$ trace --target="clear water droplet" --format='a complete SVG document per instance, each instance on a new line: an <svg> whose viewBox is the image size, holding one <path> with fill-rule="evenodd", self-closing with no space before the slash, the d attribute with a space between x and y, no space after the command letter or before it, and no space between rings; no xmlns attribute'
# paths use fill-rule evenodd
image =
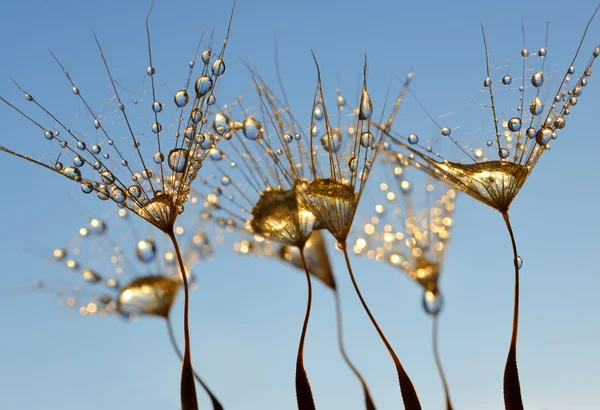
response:
<svg viewBox="0 0 600 410"><path fill-rule="evenodd" d="M48 140L52 140L54 138L54 134L50 131L48 130L44 130L44 137Z"/></svg>
<svg viewBox="0 0 600 410"><path fill-rule="evenodd" d="M97 196L100 200L104 201L109 199L110 198L110 194L108 190L105 186L101 185L97 188Z"/></svg>
<svg viewBox="0 0 600 410"><path fill-rule="evenodd" d="M537 88L541 87L543 85L544 81L544 77L543 72L539 71L532 76L531 81L532 85Z"/></svg>
<svg viewBox="0 0 600 410"><path fill-rule="evenodd" d="M328 151L334 152L338 151L341 145L341 135L337 130L333 130L332 132L332 136L331 141L328 134L326 134L322 137L321 138L321 143L324 149Z"/></svg>
<svg viewBox="0 0 600 410"><path fill-rule="evenodd" d="M163 108L162 103L158 102L159 101L154 101L152 105L152 108L155 113L157 113L161 112Z"/></svg>
<svg viewBox="0 0 600 410"><path fill-rule="evenodd" d="M157 164L161 164L164 160L164 154L161 152L156 152L153 157L154 162Z"/></svg>
<svg viewBox="0 0 600 410"><path fill-rule="evenodd" d="M541 48L540 48L538 52L538 56L543 57L545 57L547 53L547 48L543 47Z"/></svg>
<svg viewBox="0 0 600 410"><path fill-rule="evenodd" d="M373 109L372 102L369 94L367 90L363 87L361 98L359 112L359 120L366 120L371 118Z"/></svg>
<svg viewBox="0 0 600 410"><path fill-rule="evenodd" d="M499 151L499 156L503 159L504 159L508 158L509 154L509 153L508 149L504 148L501 148Z"/></svg>
<svg viewBox="0 0 600 410"><path fill-rule="evenodd" d="M484 81L483 86L487 88L488 87L490 87L492 83L492 79L489 77L487 77Z"/></svg>
<svg viewBox="0 0 600 410"><path fill-rule="evenodd" d="M552 128L546 127L544 127L537 132L536 137L536 141L539 145L544 146L549 143L552 137L553 132Z"/></svg>
<svg viewBox="0 0 600 410"><path fill-rule="evenodd" d="M152 262L156 258L157 254L157 247L152 237L147 239L138 241L136 248L136 255L139 261L145 263Z"/></svg>
<svg viewBox="0 0 600 410"><path fill-rule="evenodd" d="M109 185L114 183L115 182L115 178L113 174L109 171L104 171L101 175L102 182L105 184Z"/></svg>
<svg viewBox="0 0 600 410"><path fill-rule="evenodd" d="M230 185L231 181L230 177L226 176L223 176L221 179L221 181L222 185L226 186Z"/></svg>
<svg viewBox="0 0 600 410"><path fill-rule="evenodd" d="M555 129L563 129L566 125L566 121L563 117L559 117L555 120L554 125Z"/></svg>
<svg viewBox="0 0 600 410"><path fill-rule="evenodd" d="M219 58L220 59L215 60L212 66L212 72L214 76L218 77L225 73L226 66L225 68L225 63L223 59Z"/></svg>
<svg viewBox="0 0 600 410"><path fill-rule="evenodd" d="M74 86L73 85L72 92L73 90L73 94L78 95L80 94L80 92L78 88Z"/></svg>
<svg viewBox="0 0 600 410"><path fill-rule="evenodd" d="M189 96L187 92L187 90L183 89L175 93L174 97L174 101L177 107L180 108L184 107L188 104L189 100Z"/></svg>
<svg viewBox="0 0 600 410"><path fill-rule="evenodd" d="M189 151L185 149L175 149L170 152L168 158L168 164L171 169L176 172L183 172L187 164L188 159L189 155Z"/></svg>
<svg viewBox="0 0 600 410"><path fill-rule="evenodd" d="M313 111L313 116L315 120L319 121L323 120L324 116L323 106L319 103L318 103L314 106Z"/></svg>
<svg viewBox="0 0 600 410"><path fill-rule="evenodd" d="M508 125L509 130L513 132L516 132L520 130L522 126L522 122L520 118L518 117L514 117L509 120Z"/></svg>
<svg viewBox="0 0 600 410"><path fill-rule="evenodd" d="M201 57L202 60L205 65L206 65L210 62L211 52L211 48L208 48L202 52Z"/></svg>
<svg viewBox="0 0 600 410"><path fill-rule="evenodd" d="M212 160L216 161L220 161L224 159L225 158L225 154L220 150L216 148L211 148L209 152L209 156Z"/></svg>
<svg viewBox="0 0 600 410"><path fill-rule="evenodd" d="M439 292L435 293L428 290L425 290L423 297L423 307L426 312L430 315L434 316L438 315L441 311L443 306L443 298Z"/></svg>
<svg viewBox="0 0 600 410"><path fill-rule="evenodd" d="M91 183L85 182L84 181L81 185L81 189L83 193L88 194L92 192L93 191L93 187Z"/></svg>
<svg viewBox="0 0 600 410"><path fill-rule="evenodd" d="M154 67L151 66L147 68L147 75L152 76L155 74L155 70Z"/></svg>
<svg viewBox="0 0 600 410"><path fill-rule="evenodd" d="M521 269L523 265L523 261L521 257L519 256L517 256L517 266L519 270Z"/></svg>
<svg viewBox="0 0 600 410"><path fill-rule="evenodd" d="M284 134L283 139L284 142L289 144L290 143L293 141L293 137L289 134Z"/></svg>
<svg viewBox="0 0 600 410"><path fill-rule="evenodd" d="M529 127L526 131L526 133L527 137L531 139L535 138L537 131L534 127Z"/></svg>
<svg viewBox="0 0 600 410"><path fill-rule="evenodd" d="M522 57L524 57L525 58L529 56L529 51L525 48L523 48L521 52Z"/></svg>
<svg viewBox="0 0 600 410"><path fill-rule="evenodd" d="M79 156L75 156L73 160L73 165L79 168L80 167L82 167L85 163L84 159L83 158Z"/></svg>
<svg viewBox="0 0 600 410"><path fill-rule="evenodd" d="M213 82L211 78L207 76L200 76L196 81L195 86L195 90L198 97L202 97L208 93L212 88Z"/></svg>
<svg viewBox="0 0 600 410"><path fill-rule="evenodd" d="M119 204L124 203L127 197L126 194L124 190L118 187L115 187L112 191L111 198L117 203Z"/></svg>
<svg viewBox="0 0 600 410"><path fill-rule="evenodd" d="M417 144L419 142L419 138L418 135L414 134L410 134L408 138L409 143L412 144Z"/></svg>
<svg viewBox="0 0 600 410"><path fill-rule="evenodd" d="M372 133L368 131L366 131L361 134L360 141L361 146L365 148L372 148L375 142L375 139Z"/></svg>
<svg viewBox="0 0 600 410"><path fill-rule="evenodd" d="M215 104L216 102L216 97L214 95L210 95L208 98L207 103L208 106L211 106Z"/></svg>
<svg viewBox="0 0 600 410"><path fill-rule="evenodd" d="M78 141L77 144L78 149L80 150L84 150L86 149L86 145L84 141Z"/></svg>
<svg viewBox="0 0 600 410"><path fill-rule="evenodd" d="M512 80L512 79L509 75L505 75L502 80L502 81L504 85L508 85L511 84Z"/></svg>
<svg viewBox="0 0 600 410"><path fill-rule="evenodd" d="M349 161L348 166L349 164L349 168L352 173L356 172L358 164L358 158L354 157L352 157Z"/></svg>
<svg viewBox="0 0 600 410"><path fill-rule="evenodd" d="M531 102L530 107L530 111L532 115L540 115L542 112L544 107L542 101L539 97L535 97L535 99Z"/></svg>
<svg viewBox="0 0 600 410"><path fill-rule="evenodd" d="M448 127L443 127L441 130L441 134L444 136L450 136L451 134L451 129Z"/></svg>
<svg viewBox="0 0 600 410"><path fill-rule="evenodd" d="M490 140L489 139L486 143L486 144L488 147L493 145L493 142Z"/></svg>
<svg viewBox="0 0 600 410"><path fill-rule="evenodd" d="M190 115L190 118L194 124L198 124L202 119L202 113L201 109L197 108L193 110Z"/></svg>
<svg viewBox="0 0 600 410"><path fill-rule="evenodd" d="M244 125L243 132L246 137L251 140L256 140L262 137L262 124L258 121L252 117L247 117L245 121L244 120Z"/></svg>

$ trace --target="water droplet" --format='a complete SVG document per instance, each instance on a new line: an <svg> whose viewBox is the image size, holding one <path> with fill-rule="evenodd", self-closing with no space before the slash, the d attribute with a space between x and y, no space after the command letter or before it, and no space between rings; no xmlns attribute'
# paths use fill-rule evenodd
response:
<svg viewBox="0 0 600 410"><path fill-rule="evenodd" d="M365 148L372 148L374 144L375 140L375 139L372 133L368 131L366 131L361 134L360 141L361 146Z"/></svg>
<svg viewBox="0 0 600 410"><path fill-rule="evenodd" d="M142 173L142 178L145 180L150 180L152 178L153 174L151 170L149 169L144 169Z"/></svg>
<svg viewBox="0 0 600 410"><path fill-rule="evenodd" d="M289 144L290 143L293 141L293 137L289 134L284 134L283 139L284 142Z"/></svg>
<svg viewBox="0 0 600 410"><path fill-rule="evenodd" d="M300 133L296 133L294 137L296 141L297 140L299 140L303 137L302 136Z"/></svg>
<svg viewBox="0 0 600 410"><path fill-rule="evenodd" d="M509 154L509 153L508 149L504 148L501 148L499 151L499 156L503 159L504 159L508 158Z"/></svg>
<svg viewBox="0 0 600 410"><path fill-rule="evenodd" d="M555 129L563 129L566 125L566 120L562 117L560 117L555 120L554 125Z"/></svg>
<svg viewBox="0 0 600 410"><path fill-rule="evenodd" d="M173 171L178 172L183 172L187 164L188 157L189 155L189 151L185 149L175 149L170 151L168 158L168 162L169 166Z"/></svg>
<svg viewBox="0 0 600 410"><path fill-rule="evenodd" d="M174 101L177 107L181 108L186 106L188 104L189 100L189 96L187 92L187 90L183 89L175 93L174 97Z"/></svg>
<svg viewBox="0 0 600 410"><path fill-rule="evenodd" d="M492 83L492 79L489 77L487 77L484 81L483 86L486 87L490 87Z"/></svg>
<svg viewBox="0 0 600 410"><path fill-rule="evenodd" d="M524 57L525 58L529 56L529 51L525 48L523 48L521 52L522 57Z"/></svg>
<svg viewBox="0 0 600 410"><path fill-rule="evenodd" d="M441 134L444 136L450 136L451 134L451 129L448 127L443 127L441 130Z"/></svg>
<svg viewBox="0 0 600 410"><path fill-rule="evenodd" d="M161 152L156 152L153 157L154 162L157 164L161 164L164 160L164 154Z"/></svg>
<svg viewBox="0 0 600 410"><path fill-rule="evenodd" d="M201 57L202 60L205 65L206 65L209 63L211 55L211 48L208 48L202 52Z"/></svg>
<svg viewBox="0 0 600 410"><path fill-rule="evenodd" d="M598 48L595 48L593 54L594 58L597 58L600 54L600 47L596 47Z"/></svg>
<svg viewBox="0 0 600 410"><path fill-rule="evenodd" d="M226 176L223 176L221 179L221 181L222 185L226 186L230 185L231 181L230 177Z"/></svg>
<svg viewBox="0 0 600 410"><path fill-rule="evenodd" d="M439 314L442 309L443 305L443 298L439 292L435 293L426 289L423 296L423 307L426 312L430 315L435 316Z"/></svg>
<svg viewBox="0 0 600 410"><path fill-rule="evenodd" d="M531 79L531 82L534 87L538 88L542 86L544 81L544 77L543 72L542 73L541 71L534 74Z"/></svg>
<svg viewBox="0 0 600 410"><path fill-rule="evenodd" d="M412 144L417 144L419 140L419 137L415 134L410 134L408 138L409 143Z"/></svg>
<svg viewBox="0 0 600 410"><path fill-rule="evenodd" d="M54 166L56 170L61 171L63 168L63 164L61 162L57 161Z"/></svg>
<svg viewBox="0 0 600 410"><path fill-rule="evenodd" d="M158 102L159 101L154 101L152 108L155 113L157 113L161 112L163 108L162 103Z"/></svg>
<svg viewBox="0 0 600 410"><path fill-rule="evenodd" d="M535 115L539 115L542 113L543 109L543 104L542 100L538 97L537 97L531 102L530 106L530 110L531 114Z"/></svg>
<svg viewBox="0 0 600 410"><path fill-rule="evenodd" d="M522 122L520 118L516 117L514 117L510 119L508 123L508 127L510 130L511 131L516 132L520 130L522 126Z"/></svg>
<svg viewBox="0 0 600 410"><path fill-rule="evenodd" d="M118 105L120 110L123 111L125 110L125 107L123 103L119 102L119 104Z"/></svg>
<svg viewBox="0 0 600 410"><path fill-rule="evenodd" d="M147 75L152 76L155 74L155 70L154 67L151 66L147 68Z"/></svg>
<svg viewBox="0 0 600 410"><path fill-rule="evenodd" d="M202 117L202 113L201 109L197 108L191 112L190 118L194 124L198 124L201 121Z"/></svg>
<svg viewBox="0 0 600 410"><path fill-rule="evenodd" d="M210 106L214 105L216 102L216 97L214 95L210 95L207 101L207 105Z"/></svg>
<svg viewBox="0 0 600 410"><path fill-rule="evenodd" d="M111 197L110 196L108 189L105 186L101 185L97 188L97 197L101 200L107 200Z"/></svg>
<svg viewBox="0 0 600 410"><path fill-rule="evenodd" d="M222 75L225 71L226 67L225 68L225 63L223 59L219 58L220 59L215 60L212 66L212 72L214 76L218 77Z"/></svg>
<svg viewBox="0 0 600 410"><path fill-rule="evenodd" d="M493 144L494 143L490 140L489 139L486 143L487 146L492 146Z"/></svg>
<svg viewBox="0 0 600 410"><path fill-rule="evenodd" d="M116 187L115 187L112 192L112 198L115 202L119 204L123 203L126 199L126 195L125 191L120 188Z"/></svg>
<svg viewBox="0 0 600 410"><path fill-rule="evenodd" d="M572 74L571 75L575 73L575 68L574 66L570 66L568 70L568 74Z"/></svg>
<svg viewBox="0 0 600 410"><path fill-rule="evenodd" d="M156 122L152 124L152 132L156 134L161 132L162 130L162 125L160 123Z"/></svg>
<svg viewBox="0 0 600 410"><path fill-rule="evenodd" d="M86 145L84 141L78 141L77 144L78 149L80 150L84 150L86 149Z"/></svg>
<svg viewBox="0 0 600 410"><path fill-rule="evenodd" d="M102 182L105 184L109 185L114 183L115 182L115 178L113 174L109 171L104 171L101 175Z"/></svg>
<svg viewBox="0 0 600 410"><path fill-rule="evenodd" d="M198 97L201 97L207 94L212 88L213 82L211 78L207 76L200 76L196 81L195 86L195 90Z"/></svg>
<svg viewBox="0 0 600 410"><path fill-rule="evenodd" d="M85 160L83 158L79 156L75 156L73 160L73 165L77 167L80 167L84 165L85 164Z"/></svg>
<svg viewBox="0 0 600 410"><path fill-rule="evenodd" d="M324 118L324 114L323 107L320 103L318 103L314 106L313 111L313 116L315 120L320 121Z"/></svg>
<svg viewBox="0 0 600 410"><path fill-rule="evenodd" d="M25 93L25 97L27 101L31 101L30 102L34 100L31 94L27 93Z"/></svg>
<svg viewBox="0 0 600 410"><path fill-rule="evenodd" d="M540 48L538 52L538 56L543 57L545 57L547 53L547 48L543 47L541 48Z"/></svg>
<svg viewBox="0 0 600 410"><path fill-rule="evenodd" d="M550 141L552 137L553 131L552 129L548 127L544 127L537 132L536 137L536 141L539 145L544 146Z"/></svg>
<svg viewBox="0 0 600 410"><path fill-rule="evenodd" d="M225 114L221 113L217 113L214 117L213 129L218 133L216 134L222 135L230 131L231 129L231 124L230 120Z"/></svg>
<svg viewBox="0 0 600 410"><path fill-rule="evenodd" d="M44 130L44 137L48 140L52 140L54 138L54 134L50 131L48 130Z"/></svg>
<svg viewBox="0 0 600 410"><path fill-rule="evenodd" d="M349 161L348 166L349 164L349 168L353 173L356 172L358 164L358 158L354 157L352 157Z"/></svg>
<svg viewBox="0 0 600 410"><path fill-rule="evenodd" d="M77 87L73 86L72 90L75 95L79 95L80 93L79 89Z"/></svg>
<svg viewBox="0 0 600 410"><path fill-rule="evenodd" d="M247 117L244 122L244 126L243 130L244 134L248 139L252 140L256 140L262 137L262 124L258 121L251 117Z"/></svg>
<svg viewBox="0 0 600 410"><path fill-rule="evenodd" d="M535 137L537 132L537 130L533 127L529 127L526 131L526 133L527 137L531 139Z"/></svg>
<svg viewBox="0 0 600 410"><path fill-rule="evenodd" d="M359 113L359 120L366 120L371 118L373 109L371 100L370 96L365 88L363 88L361 97Z"/></svg>
<svg viewBox="0 0 600 410"><path fill-rule="evenodd" d="M87 182L83 182L81 185L81 189L83 193L88 194L92 192L93 190L93 185Z"/></svg>
<svg viewBox="0 0 600 410"><path fill-rule="evenodd" d="M321 143L324 149L328 151L334 152L338 151L341 145L341 135L337 130L333 130L332 133L333 136L330 141L328 134L324 135L321 139Z"/></svg>
<svg viewBox="0 0 600 410"><path fill-rule="evenodd" d="M211 134L207 133L203 135L201 134L197 134L197 137L201 135L202 136L196 139L200 142L199 143L201 148L205 150L212 147L213 146L215 141L215 137Z"/></svg>
<svg viewBox="0 0 600 410"><path fill-rule="evenodd" d="M519 256L517 256L517 266L519 270L521 269L523 265L523 261L521 257Z"/></svg>
<svg viewBox="0 0 600 410"><path fill-rule="evenodd" d="M345 98L343 96L339 95L338 94L337 100L337 104L339 109L342 110L345 108L346 102Z"/></svg>
<svg viewBox="0 0 600 410"><path fill-rule="evenodd" d="M209 152L209 156L212 160L216 161L220 161L224 159L225 158L225 154L220 150L216 148L211 148Z"/></svg>
<svg viewBox="0 0 600 410"><path fill-rule="evenodd" d="M155 242L151 237L147 239L139 241L136 246L136 255L138 259L142 262L147 263L152 261L156 258L157 254L157 248Z"/></svg>
<svg viewBox="0 0 600 410"><path fill-rule="evenodd" d="M61 141L60 144L61 148L67 148L68 144L66 141Z"/></svg>

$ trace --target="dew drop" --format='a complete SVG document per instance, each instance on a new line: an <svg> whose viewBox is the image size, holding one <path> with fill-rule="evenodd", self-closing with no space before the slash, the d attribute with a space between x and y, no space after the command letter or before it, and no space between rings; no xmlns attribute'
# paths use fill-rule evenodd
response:
<svg viewBox="0 0 600 410"><path fill-rule="evenodd" d="M531 81L532 85L537 88L541 87L542 86L544 81L544 77L543 72L539 71L532 76Z"/></svg>
<svg viewBox="0 0 600 410"><path fill-rule="evenodd" d="M191 112L190 117L192 121L194 124L198 124L201 120L202 118L202 112L198 107Z"/></svg>
<svg viewBox="0 0 600 410"><path fill-rule="evenodd" d="M216 148L211 148L209 152L209 156L212 160L216 161L220 161L224 159L225 158L225 154L220 150Z"/></svg>
<svg viewBox="0 0 600 410"><path fill-rule="evenodd" d="M31 94L27 93L25 93L25 97L27 101L31 101L30 102L34 100Z"/></svg>
<svg viewBox="0 0 600 410"><path fill-rule="evenodd" d="M124 190L118 187L115 187L112 191L112 195L111 193L112 198L116 203L120 204L126 201L126 194Z"/></svg>
<svg viewBox="0 0 600 410"><path fill-rule="evenodd" d="M352 157L349 161L348 165L351 172L354 173L356 172L358 164L358 158L354 157Z"/></svg>
<svg viewBox="0 0 600 410"><path fill-rule="evenodd" d="M180 108L184 107L188 104L189 100L189 96L187 92L187 90L183 89L175 93L174 97L174 101L177 107Z"/></svg>
<svg viewBox="0 0 600 410"><path fill-rule="evenodd" d="M555 129L563 129L566 125L566 120L562 117L560 117L555 120L554 125Z"/></svg>
<svg viewBox="0 0 600 410"><path fill-rule="evenodd" d="M419 140L419 137L415 134L410 134L408 138L409 143L412 144L417 144Z"/></svg>
<svg viewBox="0 0 600 410"><path fill-rule="evenodd" d="M205 65L206 65L209 63L211 55L211 48L208 48L202 52L201 57L202 60Z"/></svg>
<svg viewBox="0 0 600 410"><path fill-rule="evenodd" d="M176 172L183 172L187 164L188 157L189 155L189 151L185 149L175 149L170 151L168 158L168 164L171 169Z"/></svg>
<svg viewBox="0 0 600 410"><path fill-rule="evenodd" d="M299 140L303 137L302 136L300 133L296 133L294 137L296 141L297 140Z"/></svg>
<svg viewBox="0 0 600 410"><path fill-rule="evenodd" d="M568 74L572 74L571 75L575 73L575 68L574 66L570 66L568 70Z"/></svg>
<svg viewBox="0 0 600 410"><path fill-rule="evenodd" d="M332 133L333 136L330 141L329 135L327 134L322 137L321 138L321 143L324 149L328 151L334 152L338 151L341 145L341 135L337 130L333 130Z"/></svg>
<svg viewBox="0 0 600 410"><path fill-rule="evenodd" d="M225 114L221 113L217 113L214 117L213 129L218 133L216 134L222 135L230 131L231 129L231 124L230 120Z"/></svg>
<svg viewBox="0 0 600 410"><path fill-rule="evenodd" d="M230 185L231 181L230 177L226 176L223 176L221 179L221 181L222 185L226 186Z"/></svg>
<svg viewBox="0 0 600 410"><path fill-rule="evenodd" d="M545 57L547 53L547 49L545 47L541 47L543 48L540 48L538 52L538 56L543 57Z"/></svg>
<svg viewBox="0 0 600 410"><path fill-rule="evenodd" d="M521 52L522 57L524 57L525 58L529 56L529 51L525 48L523 48Z"/></svg>
<svg viewBox="0 0 600 410"><path fill-rule="evenodd" d="M155 74L155 70L154 67L151 66L147 68L147 75L152 76Z"/></svg>
<svg viewBox="0 0 600 410"><path fill-rule="evenodd" d="M372 133L368 131L366 131L361 134L360 141L361 146L365 148L372 148L374 144L375 140L375 139Z"/></svg>
<svg viewBox="0 0 600 410"><path fill-rule="evenodd" d="M141 193L141 189L136 185L132 185L128 187L128 192L131 197L136 199L140 197Z"/></svg>
<svg viewBox="0 0 600 410"><path fill-rule="evenodd" d="M111 197L110 196L108 189L105 186L101 185L97 190L97 196L101 201L107 200Z"/></svg>
<svg viewBox="0 0 600 410"><path fill-rule="evenodd" d="M509 153L508 149L504 148L501 148L499 151L499 156L503 159L504 159L508 158L509 154Z"/></svg>
<svg viewBox="0 0 600 410"><path fill-rule="evenodd" d="M370 96L367 90L363 88L361 97L359 113L359 120L366 120L371 118L373 110L372 103Z"/></svg>
<svg viewBox="0 0 600 410"><path fill-rule="evenodd" d="M80 150L84 150L86 149L86 145L84 141L78 141L77 144L78 149Z"/></svg>
<svg viewBox="0 0 600 410"><path fill-rule="evenodd" d="M527 137L531 139L535 138L537 132L535 128L533 127L529 127L526 131L526 133Z"/></svg>
<svg viewBox="0 0 600 410"><path fill-rule="evenodd" d="M516 117L514 117L510 119L508 123L508 127L512 132L516 132L520 130L522 126L522 122L520 118Z"/></svg>
<svg viewBox="0 0 600 410"><path fill-rule="evenodd" d="M44 130L44 137L48 140L52 140L54 138L54 134L50 131L48 130Z"/></svg>
<svg viewBox="0 0 600 410"><path fill-rule="evenodd" d="M149 238L147 239L138 241L136 248L136 255L139 261L146 263L153 261L157 255L157 248L155 243L153 239Z"/></svg>
<svg viewBox="0 0 600 410"><path fill-rule="evenodd" d="M210 106L214 105L216 103L216 99L214 95L210 95L207 101L207 105Z"/></svg>
<svg viewBox="0 0 600 410"><path fill-rule="evenodd" d="M284 134L283 137L283 141L288 144L292 142L293 140L293 139L292 135L288 134Z"/></svg>
<svg viewBox="0 0 600 410"><path fill-rule="evenodd" d="M83 182L81 185L81 189L83 193L88 194L92 192L93 191L93 187L91 183L87 182Z"/></svg>
<svg viewBox="0 0 600 410"><path fill-rule="evenodd" d="M195 86L195 90L198 97L201 97L207 94L212 88L213 82L211 78L207 76L200 76L196 81Z"/></svg>
<svg viewBox="0 0 600 410"><path fill-rule="evenodd" d="M156 152L153 157L154 162L157 164L161 164L164 160L164 154L161 152Z"/></svg>
<svg viewBox="0 0 600 410"><path fill-rule="evenodd" d="M519 256L517 256L517 266L519 270L521 269L523 265L523 261L521 257Z"/></svg>
<svg viewBox="0 0 600 410"><path fill-rule="evenodd" d="M63 164L61 162L57 161L54 165L55 169L59 171L63 170Z"/></svg>
<svg viewBox="0 0 600 410"><path fill-rule="evenodd" d="M115 182L115 178L113 174L109 171L104 171L101 175L102 182L105 184L109 185L114 183Z"/></svg>
<svg viewBox="0 0 600 410"><path fill-rule="evenodd" d="M142 173L142 178L145 180L150 180L152 178L153 174L151 170L149 169L144 169Z"/></svg>
<svg viewBox="0 0 600 410"><path fill-rule="evenodd" d="M536 137L536 141L539 145L544 146L549 143L552 137L553 131L552 129L548 127L544 127L537 132Z"/></svg>
<svg viewBox="0 0 600 410"><path fill-rule="evenodd" d="M505 75L502 80L502 81L504 85L508 85L511 84L512 80L512 79L509 75Z"/></svg>
<svg viewBox="0 0 600 410"><path fill-rule="evenodd" d="M320 121L324 118L324 113L322 105L319 103L318 103L314 106L313 111L313 116L315 120Z"/></svg>
<svg viewBox="0 0 600 410"><path fill-rule="evenodd" d="M159 101L154 101L152 108L155 113L157 113L161 112L163 108L162 103L158 102Z"/></svg>
<svg viewBox="0 0 600 410"><path fill-rule="evenodd" d="M156 122L152 124L152 132L156 134L160 133L162 130L162 125L160 123Z"/></svg>
<svg viewBox="0 0 600 410"><path fill-rule="evenodd" d="M72 92L73 90L73 94L78 95L80 94L80 92L78 88L74 86L73 85Z"/></svg>
<svg viewBox="0 0 600 410"><path fill-rule="evenodd" d="M426 312L430 315L435 316L439 314L443 306L443 298L439 292L435 293L428 290L424 292L423 299L423 307Z"/></svg>
<svg viewBox="0 0 600 410"><path fill-rule="evenodd" d="M75 156L73 160L73 165L77 167L80 167L84 165L85 163L85 162L83 158L79 156Z"/></svg>
<svg viewBox="0 0 600 410"><path fill-rule="evenodd" d="M441 130L441 134L444 136L450 136L451 134L451 129L448 127L443 127Z"/></svg>
<svg viewBox="0 0 600 410"><path fill-rule="evenodd" d="M542 113L543 109L543 104L542 100L538 97L537 97L531 102L530 107L530 111L532 115L539 115Z"/></svg>
<svg viewBox="0 0 600 410"><path fill-rule="evenodd" d="M489 139L486 143L486 144L488 147L493 145L493 142L490 140Z"/></svg>
<svg viewBox="0 0 600 410"><path fill-rule="evenodd" d="M225 63L223 59L219 58L220 59L215 60L212 66L212 72L214 76L218 77L225 73L226 66L225 68Z"/></svg>
<svg viewBox="0 0 600 410"><path fill-rule="evenodd" d="M262 137L262 124L258 121L251 117L247 117L245 121L244 120L244 125L243 132L246 137L251 140L256 140Z"/></svg>
<svg viewBox="0 0 600 410"><path fill-rule="evenodd" d="M487 88L488 87L490 87L492 83L492 79L489 77L487 77L484 81L483 86Z"/></svg>

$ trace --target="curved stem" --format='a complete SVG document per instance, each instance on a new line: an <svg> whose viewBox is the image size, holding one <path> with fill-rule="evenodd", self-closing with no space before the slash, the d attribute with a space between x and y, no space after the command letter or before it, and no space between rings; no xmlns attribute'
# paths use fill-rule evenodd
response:
<svg viewBox="0 0 600 410"><path fill-rule="evenodd" d="M344 344L343 325L340 296L336 287L333 291L334 292L336 313L336 319L338 339L338 346L344 360L349 367L359 380L363 388L365 399L366 410L376 410L374 402L371 396L366 382L361 374L352 362L347 353Z"/></svg>
<svg viewBox="0 0 600 410"><path fill-rule="evenodd" d="M504 398L506 410L524 410L522 399L516 357L517 338L518 332L519 308L519 266L516 242L509 218L508 212L503 212L503 217L510 235L513 249L515 273L514 302L513 323L510 347L504 373Z"/></svg>
<svg viewBox="0 0 600 410"><path fill-rule="evenodd" d="M184 349L181 378L181 396L182 410L198 410L197 398L194 380L194 373L191 360L189 326L189 287L185 267L178 243L175 236L174 232L167 233L171 239L175 249L181 271L184 288Z"/></svg>
<svg viewBox="0 0 600 410"><path fill-rule="evenodd" d="M401 363L375 319L361 293L352 270L347 250L346 243L339 243L340 246L343 251L349 274L357 294L366 312L393 360L397 371L400 389L404 404L406 410L421 410L421 406L413 384L403 367Z"/></svg>
<svg viewBox="0 0 600 410"><path fill-rule="evenodd" d="M310 273L305 258L303 247L299 247L301 259L305 270L308 288L308 296L306 312L303 325L298 351L296 366L296 374L295 378L298 410L315 410L314 400L304 365L304 356L303 358L305 339L311 310L312 300L312 287Z"/></svg>
<svg viewBox="0 0 600 410"><path fill-rule="evenodd" d="M453 407L450 398L448 383L444 373L439 353L438 332L438 316L437 314L433 316L432 343L433 352L438 372L440 376L443 386L445 395L446 403L446 410L453 410Z"/></svg>
<svg viewBox="0 0 600 410"><path fill-rule="evenodd" d="M193 373L196 380L203 388L209 396L214 410L224 410L222 406L216 397L205 383L201 378L195 370ZM168 316L166 319L169 338L174 351L181 361L183 359L183 355L180 350L175 337L172 326L172 322Z"/></svg>

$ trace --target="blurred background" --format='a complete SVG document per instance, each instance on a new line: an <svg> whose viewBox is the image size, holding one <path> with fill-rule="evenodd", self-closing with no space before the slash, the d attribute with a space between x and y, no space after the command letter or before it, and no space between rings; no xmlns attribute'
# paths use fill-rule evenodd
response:
<svg viewBox="0 0 600 410"><path fill-rule="evenodd" d="M568 67L596 1L578 1L576 6L557 1L462 2L460 7L441 1L402 3L395 1L237 1L226 58L227 70L216 92L221 102L231 101L253 87L245 62L276 88L273 39L277 38L282 75L293 111L303 124L308 123L317 77L310 50L314 50L321 67L325 91L333 105L336 86L343 88L351 104L355 101L365 52L369 60L369 89L376 110L381 110L389 87L396 93L411 66L415 73L412 88L436 116L470 102L481 88L486 74L480 24L484 24L491 55L517 56L522 48L522 22L531 51L543 46L549 20L548 63L561 74ZM0 202L0 308L3 328L0 339L0 407L7 409L179 409L179 364L172 354L162 320L144 317L133 323L114 317L81 317L77 311L58 306L53 296L32 291L34 280L50 275L71 274L64 267L47 263L53 249L67 243L85 221L84 213L98 217L117 207L80 194L79 185L4 153L0 158L4 187ZM600 277L596 259L600 221L595 218L599 196L594 164L600 145L598 126L600 91L594 72L567 126L550 151L545 154L511 208L512 221L523 265L518 360L525 407L532 410L593 410L600 401L598 295ZM278 262L233 255L222 247L213 260L196 266L198 287L190 300L194 365L227 409L295 410L294 365L306 297L305 280L301 272ZM151 2L34 1L5 4L0 17L0 95L21 105L27 103L11 81L11 76L68 122L84 111L47 49L51 48L98 107L115 102L91 33L96 30L117 81L133 95L148 89L145 17ZM510 241L500 214L463 195L457 202L453 235L442 273L441 287L446 301L440 327L441 352L456 409L503 409L502 377L511 328L514 278ZM421 308L421 290L400 272L376 262L355 258L354 266L361 289L419 392L424 410L444 408L442 390L430 349L431 321ZM168 101L185 80L201 32L215 29L215 50L223 40L232 6L231 1L173 3L157 0L151 21L153 56L163 100ZM337 352L332 294L327 288L315 282L314 307L306 344L305 363L318 409L363 409L361 389ZM348 350L367 380L379 409L402 408L394 367L352 289L340 254L331 250L343 300ZM40 132L5 106L1 107L0 145L40 157L46 148ZM400 114L397 124L403 132L439 133L431 124L410 122L419 107L412 100ZM593 22L582 51L585 60L600 40L600 21ZM477 119L457 118L466 136L486 115ZM181 331L182 297L174 308L174 325ZM211 408L207 397L199 390L200 409Z"/></svg>

